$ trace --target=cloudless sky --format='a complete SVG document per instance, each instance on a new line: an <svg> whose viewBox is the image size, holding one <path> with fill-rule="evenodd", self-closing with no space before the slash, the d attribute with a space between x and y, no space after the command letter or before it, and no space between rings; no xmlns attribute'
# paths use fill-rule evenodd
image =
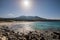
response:
<svg viewBox="0 0 60 40"><path fill-rule="evenodd" d="M26 5L25 6L21 0L0 0L0 17L13 17L24 16L22 15L27 16L37 16L45 18L52 19L52 18L55 19L60 19L60 0L29 0L30 5L29 3L28 6L30 7L25 7ZM25 0L23 0L23 1L24 1ZM22 7L22 5L23 5L23 6Z"/></svg>

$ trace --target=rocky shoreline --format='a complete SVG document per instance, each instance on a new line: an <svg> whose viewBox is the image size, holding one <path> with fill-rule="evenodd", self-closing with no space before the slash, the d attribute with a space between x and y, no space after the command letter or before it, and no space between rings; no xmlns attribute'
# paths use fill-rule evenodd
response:
<svg viewBox="0 0 60 40"><path fill-rule="evenodd" d="M22 33L18 32L16 32L13 30L12 30L6 26L0 26L0 40L60 40L60 31L36 31L38 30L34 31L31 31L27 34Z"/></svg>

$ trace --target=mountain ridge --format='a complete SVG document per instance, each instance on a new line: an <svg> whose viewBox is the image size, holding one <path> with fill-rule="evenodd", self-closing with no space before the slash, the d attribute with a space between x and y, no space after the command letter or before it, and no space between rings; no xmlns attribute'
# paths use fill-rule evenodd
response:
<svg viewBox="0 0 60 40"><path fill-rule="evenodd" d="M38 16L18 16L20 17L10 18L0 18L0 21L60 21L60 20L50 19L43 18Z"/></svg>

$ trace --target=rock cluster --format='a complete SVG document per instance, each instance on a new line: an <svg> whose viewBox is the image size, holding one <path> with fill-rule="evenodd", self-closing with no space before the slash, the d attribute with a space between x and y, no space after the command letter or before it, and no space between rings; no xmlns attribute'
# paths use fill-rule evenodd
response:
<svg viewBox="0 0 60 40"><path fill-rule="evenodd" d="M16 32L13 30L12 30L5 26L1 26L3 27L0 27L0 40L60 40L60 32L55 31L51 32L53 31L31 31L27 34Z"/></svg>

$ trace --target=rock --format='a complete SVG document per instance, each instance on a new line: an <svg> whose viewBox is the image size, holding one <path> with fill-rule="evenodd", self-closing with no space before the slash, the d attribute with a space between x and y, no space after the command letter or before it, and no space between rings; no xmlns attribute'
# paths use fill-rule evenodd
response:
<svg viewBox="0 0 60 40"><path fill-rule="evenodd" d="M60 32L53 32L53 31L31 31L28 34L20 33L20 32L16 32L14 30L9 29L6 25L5 27L3 26L3 27L0 27L0 40L60 40ZM4 28L3 28L4 27Z"/></svg>
<svg viewBox="0 0 60 40"><path fill-rule="evenodd" d="M60 35L60 33L56 32L52 32L55 33L53 34Z"/></svg>
<svg viewBox="0 0 60 40"><path fill-rule="evenodd" d="M43 38L42 36L40 40L45 40L44 36Z"/></svg>

